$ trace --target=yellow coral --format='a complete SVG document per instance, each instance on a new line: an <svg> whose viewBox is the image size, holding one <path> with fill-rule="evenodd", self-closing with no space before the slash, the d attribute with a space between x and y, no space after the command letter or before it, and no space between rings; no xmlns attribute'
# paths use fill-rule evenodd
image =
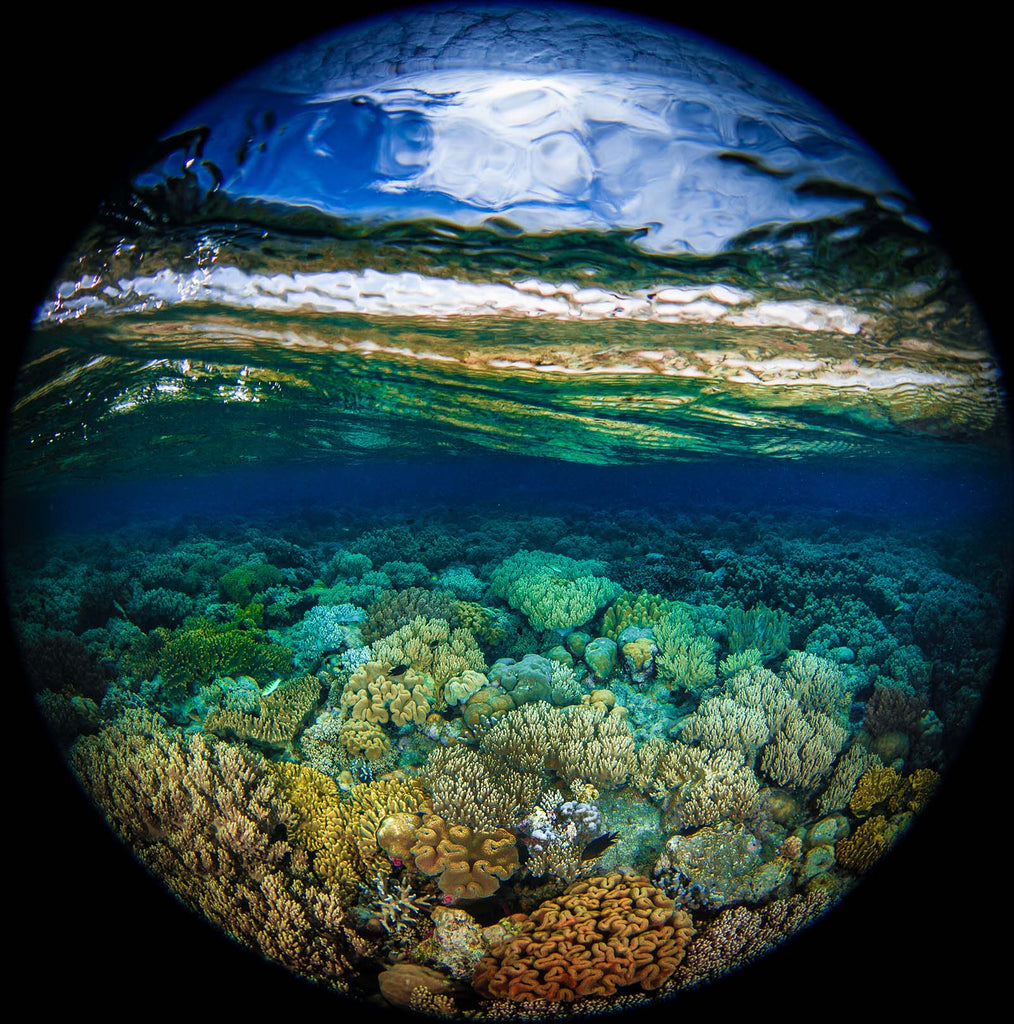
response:
<svg viewBox="0 0 1014 1024"><path fill-rule="evenodd" d="M919 812L923 809L935 790L940 778L938 773L928 768L921 768L907 776L900 787L891 797L888 806L893 815L901 811Z"/></svg>
<svg viewBox="0 0 1014 1024"><path fill-rule="evenodd" d="M850 810L857 816L865 816L878 804L892 796L898 790L902 780L892 767L874 767L867 770L858 780L849 803Z"/></svg>
<svg viewBox="0 0 1014 1024"><path fill-rule="evenodd" d="M375 724L391 722L398 727L412 722L422 724L430 710L433 694L432 680L410 669L395 677L391 675L393 665L389 662L371 661L357 668L342 693L341 700L342 707L348 710L352 718Z"/></svg>
<svg viewBox="0 0 1014 1024"><path fill-rule="evenodd" d="M380 727L367 721L354 718L343 723L338 732L338 743L350 758L363 758L372 762L386 761L391 749L390 740Z"/></svg>
<svg viewBox="0 0 1014 1024"><path fill-rule="evenodd" d="M428 875L437 876L440 890L454 899L480 899L490 896L498 889L500 882L510 877L520 864L514 835L503 828L475 829L465 825L451 823L437 815L431 815L418 829L416 841L410 849L416 869Z"/></svg>
<svg viewBox="0 0 1014 1024"><path fill-rule="evenodd" d="M839 865L847 870L859 873L867 872L884 853L888 847L887 820L882 814L865 819L858 827L852 835L839 840L836 847L836 856Z"/></svg>
<svg viewBox="0 0 1014 1024"><path fill-rule="evenodd" d="M463 628L451 629L446 619L426 618L420 616L370 647L375 660L392 664L408 664L415 672L430 676L440 685L468 670L485 673L486 667L485 659L472 633Z"/></svg>
<svg viewBox="0 0 1014 1024"><path fill-rule="evenodd" d="M671 602L657 595L649 594L646 590L637 595L625 591L603 614L601 634L615 641L621 632L629 625L644 628L649 627L666 615L671 607Z"/></svg>

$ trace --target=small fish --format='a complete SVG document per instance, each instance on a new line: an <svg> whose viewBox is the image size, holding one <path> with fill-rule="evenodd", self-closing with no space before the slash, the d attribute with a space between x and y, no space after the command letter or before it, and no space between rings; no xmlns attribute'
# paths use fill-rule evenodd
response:
<svg viewBox="0 0 1014 1024"><path fill-rule="evenodd" d="M396 666L390 670L387 674L390 677L396 677L405 673L410 666L404 663Z"/></svg>
<svg viewBox="0 0 1014 1024"><path fill-rule="evenodd" d="M616 843L619 835L618 831L606 832L592 840L584 847L580 858L581 862L593 860L600 856L610 847Z"/></svg>

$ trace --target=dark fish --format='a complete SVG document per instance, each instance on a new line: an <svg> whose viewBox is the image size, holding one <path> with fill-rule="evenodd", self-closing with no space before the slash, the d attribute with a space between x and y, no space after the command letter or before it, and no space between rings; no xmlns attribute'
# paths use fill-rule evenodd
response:
<svg viewBox="0 0 1014 1024"><path fill-rule="evenodd" d="M399 664L390 670L387 674L390 677L396 677L405 673L410 666L407 664Z"/></svg>
<svg viewBox="0 0 1014 1024"><path fill-rule="evenodd" d="M616 843L619 834L618 831L604 833L591 841L585 846L580 858L581 862L593 860L600 856L610 847Z"/></svg>
<svg viewBox="0 0 1014 1024"><path fill-rule="evenodd" d="M531 859L531 854L525 842L520 842L516 847L518 855L519 865L523 865Z"/></svg>

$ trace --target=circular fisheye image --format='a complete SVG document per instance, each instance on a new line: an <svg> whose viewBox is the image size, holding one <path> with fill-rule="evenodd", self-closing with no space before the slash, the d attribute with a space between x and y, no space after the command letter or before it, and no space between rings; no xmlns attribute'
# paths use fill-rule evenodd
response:
<svg viewBox="0 0 1014 1024"><path fill-rule="evenodd" d="M859 134L844 110L747 54L750 39L592 5L440 4L377 10L345 25L285 29L248 51L240 28L208 30L229 55L174 85L141 43L119 50L97 139L127 89L122 158L79 159L85 213L32 233L44 271L10 381L4 454L3 566L8 627L24 680L26 758L46 781L26 791L41 894L34 936L63 921L61 959L80 960L74 979L119 994L161 993L243 1013L285 997L333 1010L490 1021L690 1012L734 994L753 1006L810 1007L866 984L912 1006L942 942L972 950L986 885L970 864L994 856L980 830L996 808L968 783L999 770L984 713L1006 640L1012 568L1012 475L1007 401L999 355L956 234L935 221L931 142L920 160L895 162L884 133ZM174 94L146 112L146 73ZM860 35L851 33L849 74L861 76ZM68 126L86 130L91 115L65 106ZM177 29L181 69L195 56Z"/></svg>

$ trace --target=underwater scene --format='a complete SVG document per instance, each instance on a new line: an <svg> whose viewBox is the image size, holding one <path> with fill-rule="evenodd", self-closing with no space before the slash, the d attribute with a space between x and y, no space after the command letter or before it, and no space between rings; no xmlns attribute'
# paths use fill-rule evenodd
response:
<svg viewBox="0 0 1014 1024"><path fill-rule="evenodd" d="M9 623L34 713L81 796L58 832L79 858L67 890L104 886L100 915L143 948L160 925L127 905L146 872L166 894L179 961L125 981L128 991L227 993L234 945L263 976L242 998L268 1006L270 985L341 1010L499 1021L679 1011L781 956L856 911L896 854L923 857L940 925L914 937L886 902L848 955L851 985L916 987L910 964L932 969L936 947L975 941L974 919L1004 865L970 820L920 832L981 728L1005 641L1014 557L1009 419L1001 364L983 314L905 182L859 136L797 87L746 57L665 22L583 6L459 5L397 10L308 41L213 93L170 128L106 198L39 301L12 388L4 456L4 570ZM91 876L83 837L98 818L141 868L98 846L113 868Z"/></svg>

